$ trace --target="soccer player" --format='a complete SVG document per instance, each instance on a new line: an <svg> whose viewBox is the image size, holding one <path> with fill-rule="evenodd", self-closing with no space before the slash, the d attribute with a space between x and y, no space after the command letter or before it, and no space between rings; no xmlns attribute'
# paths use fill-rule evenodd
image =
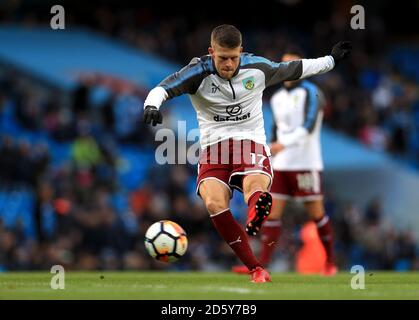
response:
<svg viewBox="0 0 419 320"><path fill-rule="evenodd" d="M144 123L155 125L162 122L162 115L159 109L164 101L182 94L188 94L197 113L200 131L201 156L198 166L197 193L202 199L219 234L229 245L249 271L252 283L271 282L269 274L253 254L246 235L256 235L270 212L272 201L269 191L272 181L272 173L270 161L270 150L266 143L262 110L262 96L265 88L283 81L300 79L330 71L336 64L350 53L351 47L349 42L340 42L333 47L331 54L317 59L305 59L280 63L272 62L264 58L243 52L241 32L233 25L220 25L213 30L211 36L211 45L208 50L209 55L192 59L190 63L179 71L169 76L149 92L144 104ZM244 201L248 204L246 233L235 219L229 209L229 202L234 188L244 193Z"/></svg>
<svg viewBox="0 0 419 320"><path fill-rule="evenodd" d="M325 102L324 95L316 85L306 80L297 80L295 81L285 81L280 89L273 94L270 102L274 118L273 136L270 148L273 156L272 165L274 172L274 177L271 189L273 200L273 206L270 214L261 231L261 239L262 245L260 262L265 265L270 263L280 235L281 227L281 218L287 201L292 199L302 201L310 219L316 223L319 236L326 252L326 264L323 271L323 275L334 275L337 271L334 261L333 248L332 228L330 219L325 213L323 202L322 179L323 162L321 152L320 135L323 113L322 109ZM281 59L286 62L302 59L303 55L298 48L294 48L285 52ZM239 273L248 273L247 268L243 266L234 266L233 271Z"/></svg>

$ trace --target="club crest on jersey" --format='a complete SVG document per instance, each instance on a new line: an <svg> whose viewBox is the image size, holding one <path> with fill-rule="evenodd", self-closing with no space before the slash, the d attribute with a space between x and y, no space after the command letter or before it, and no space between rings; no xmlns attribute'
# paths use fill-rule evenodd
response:
<svg viewBox="0 0 419 320"><path fill-rule="evenodd" d="M250 90L252 90L254 87L254 78L253 76L248 78L247 78L243 80L242 79L243 86L244 84L245 89Z"/></svg>

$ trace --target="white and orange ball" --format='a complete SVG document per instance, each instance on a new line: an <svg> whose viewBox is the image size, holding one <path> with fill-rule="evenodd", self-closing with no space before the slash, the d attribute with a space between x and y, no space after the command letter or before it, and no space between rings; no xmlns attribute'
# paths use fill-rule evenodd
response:
<svg viewBox="0 0 419 320"><path fill-rule="evenodd" d="M162 220L151 225L146 232L145 237L145 246L149 254L158 261L167 262L172 262L176 261L185 254L188 244L188 240L185 232L181 226L174 222L169 220Z"/></svg>

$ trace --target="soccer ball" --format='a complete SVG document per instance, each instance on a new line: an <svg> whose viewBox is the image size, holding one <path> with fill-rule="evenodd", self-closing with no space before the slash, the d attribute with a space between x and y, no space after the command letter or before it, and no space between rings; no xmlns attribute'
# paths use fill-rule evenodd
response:
<svg viewBox="0 0 419 320"><path fill-rule="evenodd" d="M157 260L164 262L174 262L184 255L187 249L188 242L186 234L182 227L181 227L175 222L167 220L162 220L151 225L146 232L145 237L145 247L150 255Z"/></svg>

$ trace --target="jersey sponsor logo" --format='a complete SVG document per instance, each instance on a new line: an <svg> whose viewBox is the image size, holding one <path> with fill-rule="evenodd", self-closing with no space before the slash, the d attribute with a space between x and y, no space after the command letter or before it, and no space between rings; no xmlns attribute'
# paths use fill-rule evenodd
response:
<svg viewBox="0 0 419 320"><path fill-rule="evenodd" d="M252 90L254 87L254 78L253 76L248 78L247 78L243 80L242 81L244 88L248 90Z"/></svg>
<svg viewBox="0 0 419 320"><path fill-rule="evenodd" d="M241 105L237 104L239 105L231 105L226 107L226 112L231 116L238 116L242 114L242 109Z"/></svg>
<svg viewBox="0 0 419 320"><path fill-rule="evenodd" d="M223 117L218 115L214 116L213 120L217 122L230 121L240 121L245 120L250 118L250 112L242 116L231 116Z"/></svg>
<svg viewBox="0 0 419 320"><path fill-rule="evenodd" d="M244 115L242 115L242 113L243 109L242 109L241 105L237 104L235 105L231 105L226 107L226 112L229 116L224 117L219 115L214 116L213 120L217 122L228 121L238 121L245 120L249 118L250 118L250 112Z"/></svg>

